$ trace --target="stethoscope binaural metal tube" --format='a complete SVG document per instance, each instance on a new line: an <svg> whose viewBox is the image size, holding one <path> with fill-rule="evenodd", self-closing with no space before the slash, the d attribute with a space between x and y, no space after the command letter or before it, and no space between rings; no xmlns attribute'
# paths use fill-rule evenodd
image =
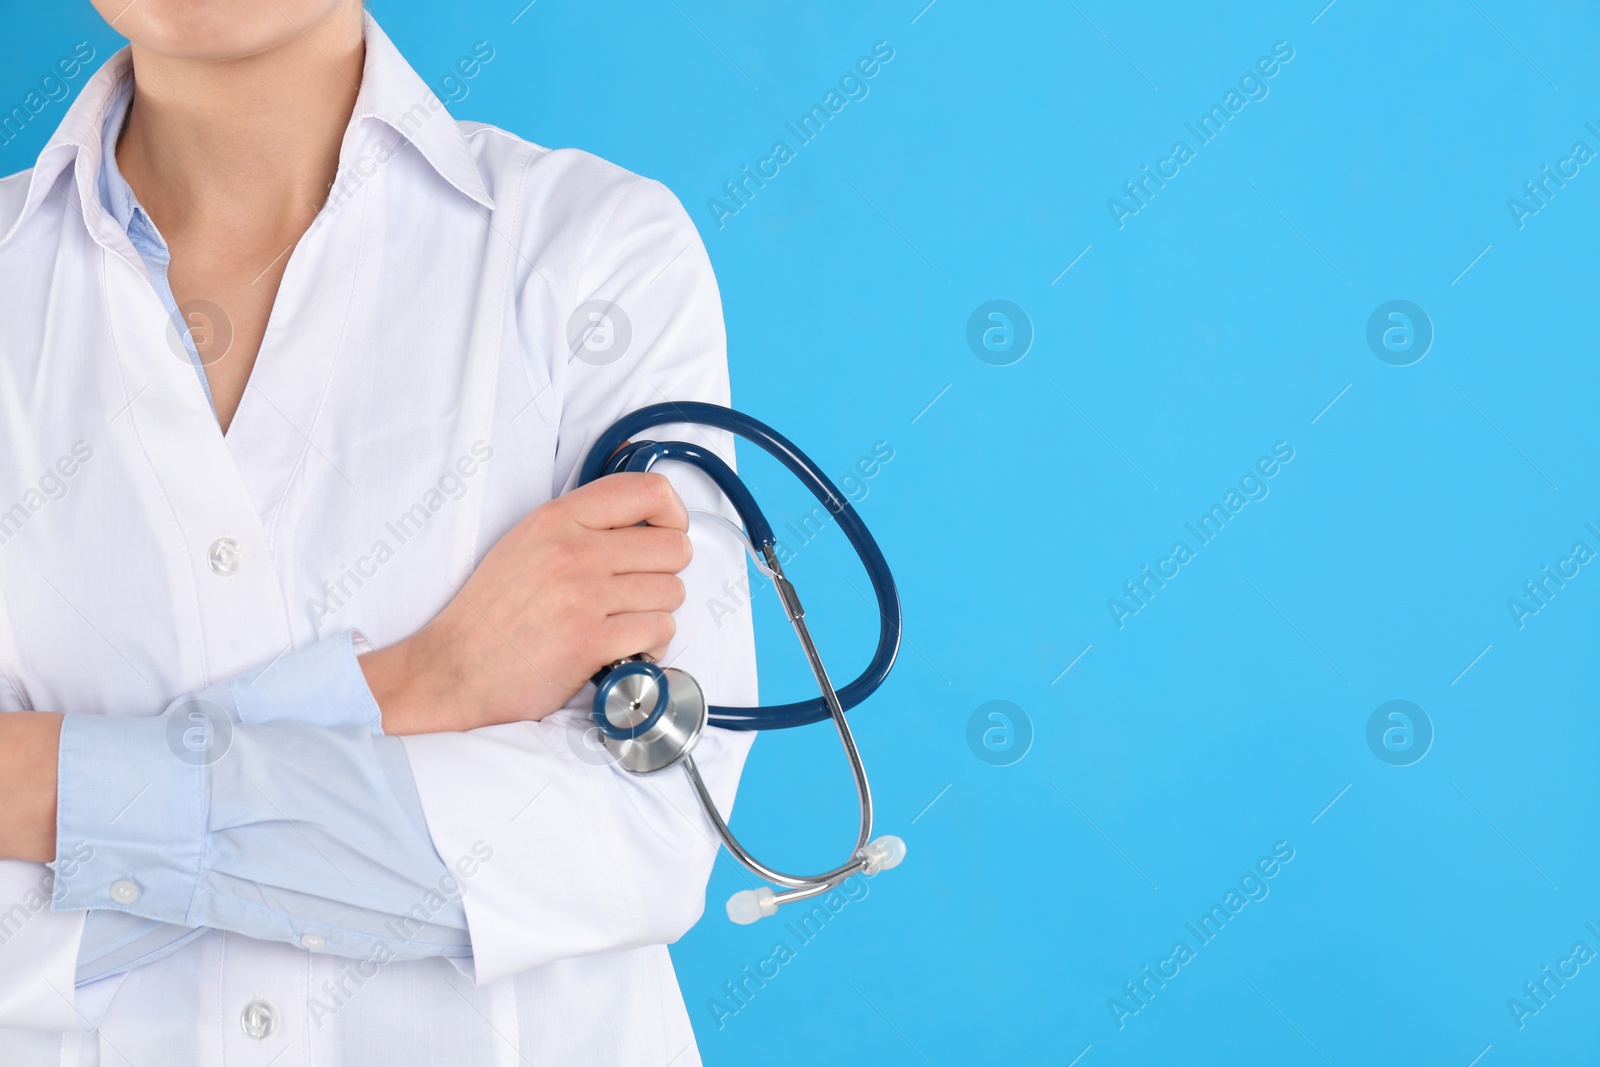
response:
<svg viewBox="0 0 1600 1067"><path fill-rule="evenodd" d="M593 444L580 472L579 484L622 470L646 471L662 460L683 461L704 471L731 502L744 525L743 535L763 560L821 692L817 700L751 708L707 707L697 684L683 672L657 667L641 654L599 672L593 716L607 746L629 772L646 774L680 762L723 844L741 865L782 889L761 888L737 893L728 901L728 915L744 924L774 913L779 905L819 895L857 873L873 874L899 864L905 853L904 842L893 836L872 840L873 804L865 768L845 713L881 685L897 654L901 633L900 600L887 564L868 530L828 478L791 442L751 417L716 405L688 402L652 405L622 418ZM736 729L775 729L817 721L832 718L850 766L861 810L858 837L848 862L816 875L794 875L766 866L745 849L723 819L690 753L705 723ZM874 658L862 675L839 691L834 687L806 623L798 593L783 571L770 525L739 477L715 453L685 442L627 441L637 431L666 422L687 422L723 429L754 442L784 463L837 518L868 572L880 611L880 639Z"/></svg>
<svg viewBox="0 0 1600 1067"><path fill-rule="evenodd" d="M790 875L765 866L742 847L720 816L689 755L685 755L685 768L724 842L732 853L751 870L772 882L796 889L810 886L835 884L864 866L859 854L872 837L873 806L869 783L859 751L827 672L809 632L798 597L783 572L774 552L768 548L764 553L788 615L825 700L829 706L849 763L858 794L860 827L851 861L823 874L806 876Z"/></svg>

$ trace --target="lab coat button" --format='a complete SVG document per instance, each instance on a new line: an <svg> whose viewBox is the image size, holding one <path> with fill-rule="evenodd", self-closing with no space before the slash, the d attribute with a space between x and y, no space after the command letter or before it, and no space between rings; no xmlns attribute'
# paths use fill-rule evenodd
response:
<svg viewBox="0 0 1600 1067"><path fill-rule="evenodd" d="M133 881L126 879L115 881L110 888L110 894L113 900L120 904L130 904L136 902L140 896L140 891L138 887Z"/></svg>
<svg viewBox="0 0 1600 1067"><path fill-rule="evenodd" d="M217 540L210 546L208 553L208 563L213 572L220 576L227 577L233 575L239 567L241 556L240 546L233 539L224 537Z"/></svg>
<svg viewBox="0 0 1600 1067"><path fill-rule="evenodd" d="M241 1014L241 1024L246 1036L258 1041L264 1040L273 1033L276 1023L276 1011L271 1004L264 1000L254 1000L245 1006Z"/></svg>
<svg viewBox="0 0 1600 1067"><path fill-rule="evenodd" d="M325 945L325 939L318 935L313 933L307 933L300 938L300 942L303 948L314 951L322 949Z"/></svg>

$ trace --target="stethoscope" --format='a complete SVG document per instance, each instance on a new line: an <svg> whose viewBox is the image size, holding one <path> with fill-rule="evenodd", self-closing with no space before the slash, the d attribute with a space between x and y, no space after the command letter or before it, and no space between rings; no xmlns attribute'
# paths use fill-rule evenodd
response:
<svg viewBox="0 0 1600 1067"><path fill-rule="evenodd" d="M590 447L578 477L579 486L618 471L646 472L664 459L689 464L706 473L731 503L744 528L738 532L757 568L772 581L817 681L822 696L784 705L749 707L709 706L699 683L681 669L659 667L643 652L613 663L596 674L592 718L610 755L626 770L642 776L681 764L723 844L743 866L772 885L735 893L726 904L730 920L744 925L774 914L780 905L822 894L859 872L870 876L898 865L905 856L905 842L891 834L872 840L873 808L869 782L844 711L863 702L886 679L898 652L903 623L897 590L883 554L853 507L814 462L783 436L747 414L699 401L646 406L618 420ZM768 730L806 725L831 717L840 737L856 784L860 809L860 832L848 862L818 875L790 875L763 864L746 851L725 823L690 754L707 724L735 730ZM683 441L633 440L638 432L667 423L696 424L730 432L762 448L789 469L833 515L863 563L874 591L881 620L878 648L866 669L852 682L835 691L805 622L803 608L779 561L774 532L746 486L726 463L707 448Z"/></svg>

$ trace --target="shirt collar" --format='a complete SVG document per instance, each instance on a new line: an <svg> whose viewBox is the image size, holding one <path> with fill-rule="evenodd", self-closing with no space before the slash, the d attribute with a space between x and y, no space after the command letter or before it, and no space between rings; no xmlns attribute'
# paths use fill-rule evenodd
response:
<svg viewBox="0 0 1600 1067"><path fill-rule="evenodd" d="M406 61L369 13L364 14L365 59L362 78L351 120L352 128L363 119L375 119L397 130L454 189L488 209L494 206L466 138L439 98ZM132 79L132 61L128 47L119 50L90 78L35 161L24 206L0 240L3 246L35 211L70 166L73 170L84 220L91 234L104 244L108 230L117 227L118 219L107 214L101 195L100 176L106 144L106 118L121 105L124 110Z"/></svg>
<svg viewBox="0 0 1600 1067"><path fill-rule="evenodd" d="M131 103L132 91L132 80L124 80L118 87L107 109L101 139L101 165L98 169L98 190L103 205L120 228L126 231L132 227L134 212L140 208L130 187L121 175L115 159L115 149Z"/></svg>

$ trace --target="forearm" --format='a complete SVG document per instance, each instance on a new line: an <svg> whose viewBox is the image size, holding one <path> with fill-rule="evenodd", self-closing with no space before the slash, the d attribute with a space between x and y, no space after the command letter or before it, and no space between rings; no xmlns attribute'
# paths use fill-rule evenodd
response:
<svg viewBox="0 0 1600 1067"><path fill-rule="evenodd" d="M45 863L55 858L58 747L62 715L48 712L17 712L0 715L0 813L0 858Z"/></svg>

